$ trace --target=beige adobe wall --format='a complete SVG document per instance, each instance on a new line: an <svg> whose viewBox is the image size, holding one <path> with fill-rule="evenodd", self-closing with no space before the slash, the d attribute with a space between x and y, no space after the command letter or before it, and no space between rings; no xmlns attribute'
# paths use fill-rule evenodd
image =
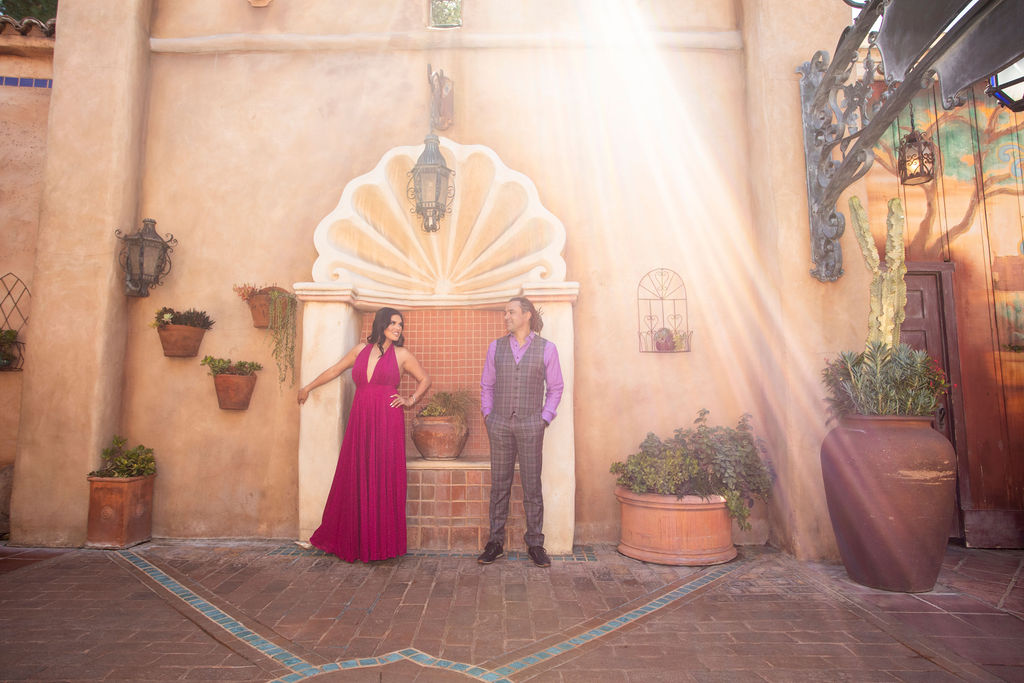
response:
<svg viewBox="0 0 1024 683"><path fill-rule="evenodd" d="M574 314L576 370L573 414L558 417L575 420L577 543L615 540L619 521L609 464L630 454L650 430L666 437L707 407L715 423L732 423L746 410L769 435L792 519L783 517L777 541L809 557L827 543L825 533L806 529L820 522L820 488L807 471L817 454L823 411L805 395L803 382L826 350L844 347L860 321L825 334L818 329L835 302L809 278L795 66L820 47L835 44L845 6L818 0L788 19L774 3L686 0L606 4L596 13L588 0L524 1L513 14L498 0L467 3L463 30L425 31L426 2L292 3L276 0L264 8L203 0L154 0L151 25L139 0L128 14L71 9L61 32L80 59L61 59L59 36L55 74L89 73L91 53L118 48L88 38L150 25L152 53L143 58L122 47L127 65L148 64L149 74L89 85L110 93L109 102L135 102L131 83L145 82L146 115L124 121L109 111L98 117L107 146L118 132L144 127L137 206L129 190L134 138L120 143L116 177L87 192L80 178L94 179L112 154L104 148L69 149L66 140L86 127L64 114L50 144L65 175L44 228L81 223L64 205L84 201L89 226L73 246L99 266L89 272L88 292L98 291L98 321L51 302L47 325L60 326L59 313L86 327L47 351L61 356L72 344L85 345L68 372L71 397L82 410L66 434L47 433L43 386L37 383L18 457L27 463L19 512L33 539L74 544L84 523L84 477L110 428L156 449L158 464L154 534L181 537L296 537L298 414L293 387L278 385L265 331L253 329L247 308L231 291L232 284L308 282L314 258L313 229L335 206L346 183L371 169L391 147L420 143L427 131L427 63L455 81L455 125L442 134L463 144L484 144L537 185L542 203L566 224L568 279L581 283ZM264 363L250 410L236 413L218 410L211 381L196 359L165 359L149 322L162 305L203 308L217 321L199 352ZM638 353L636 287L645 272L670 267L686 281L693 352L676 354ZM146 299L127 301L117 290L111 233L146 217L179 240L169 278ZM58 470L62 512L39 502L45 474ZM43 260L37 269L52 279L44 297L55 297L62 264ZM805 425L794 414L769 412L779 402L806 406ZM753 100L755 87L785 107L770 111ZM752 67L751 48L761 51L773 69ZM748 153L765 145L775 149L751 166ZM749 24L761 13L766 23L757 36ZM65 91L89 101L87 85ZM123 343L123 383L120 358L105 353ZM783 326L795 346L777 342Z"/></svg>
<svg viewBox="0 0 1024 683"><path fill-rule="evenodd" d="M803 559L838 558L823 491L819 453L821 441L826 432L824 394L819 378L825 360L840 351L861 346L866 332L868 276L849 225L842 241L845 274L835 283L821 283L809 274L811 266L799 85L797 66L810 59L817 50L833 50L843 28L851 22L849 8L842 3L824 0L802 3L798 11L771 0L743 0L743 20L752 146L750 182L754 199L757 245L764 279L761 327L775 332L764 336L764 362L759 376L766 422L779 479L772 506L772 542ZM845 195L837 207L848 215Z"/></svg>
<svg viewBox="0 0 1024 683"><path fill-rule="evenodd" d="M650 430L666 435L707 406L716 421L732 422L744 411L757 412L746 364L735 360L757 352L748 309L753 280L749 198L743 178L743 61L733 3L654 2L655 16L642 16L628 2L611 14L590 12L586 2L526 3L512 16L498 3L470 3L462 32L425 32L415 2L375 4L360 16L326 11L316 2L301 13L279 2L258 10L240 4L201 13L193 3L156 3L143 210L180 239L173 274L145 306L132 307L125 420L162 456L162 491L196 490L187 502L158 501L157 533L177 535L294 535L296 409L292 391L277 388L270 372L263 372L252 407L243 415L220 414L203 372L186 361L164 361L147 323L157 305L202 306L218 321L201 352L271 362L262 332L255 331L230 285L244 281L288 283L310 279L312 229L336 203L347 181L370 170L392 146L419 143L426 132L426 65L442 68L455 82L455 125L443 134L465 144L484 143L537 184L543 204L566 223L569 278L582 282L575 318L578 366L576 381L577 540L612 541L619 525L609 464L631 452ZM695 351L689 354L639 354L637 336L637 284L646 271L672 267L687 283ZM156 411L169 392L183 397L179 408Z"/></svg>
<svg viewBox="0 0 1024 683"><path fill-rule="evenodd" d="M51 92L49 88L0 86L0 188L0 224L3 236L0 251L0 275L13 272L31 292L43 179L47 115ZM52 77L52 39L5 33L0 38L0 76L46 80ZM15 461L23 372L0 372L0 468ZM25 297L19 303L19 308L26 316L31 314L31 298ZM23 327L18 339L28 343L31 339L32 327Z"/></svg>

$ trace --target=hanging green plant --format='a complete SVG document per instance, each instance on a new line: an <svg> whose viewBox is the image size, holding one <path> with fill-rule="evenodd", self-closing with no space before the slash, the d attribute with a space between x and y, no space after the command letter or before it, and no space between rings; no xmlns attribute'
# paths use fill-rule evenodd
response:
<svg viewBox="0 0 1024 683"><path fill-rule="evenodd" d="M270 291L269 324L271 335L272 354L277 364L279 375L279 382L284 383L287 377L291 376L290 386L294 386L295 378L294 366L296 334L297 298L293 293L277 289Z"/></svg>

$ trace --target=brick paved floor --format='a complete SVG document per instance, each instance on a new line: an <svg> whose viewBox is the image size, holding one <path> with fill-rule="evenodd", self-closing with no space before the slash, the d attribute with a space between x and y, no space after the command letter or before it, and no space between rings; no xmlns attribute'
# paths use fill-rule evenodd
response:
<svg viewBox="0 0 1024 683"><path fill-rule="evenodd" d="M471 554L448 556L413 554L390 561L353 565L281 542L201 542L157 541L123 551L0 548L0 680L77 680L402 681L516 681L585 682L854 680L867 681L1024 680L1024 587L1020 586L1024 551L971 550L950 546L938 586L929 593L910 595L871 590L849 582L840 566L801 562L766 548L742 548L738 561L712 568L674 568L642 563L623 557L610 546L581 549L571 556L556 557L550 570L537 569L518 553L483 568Z"/></svg>

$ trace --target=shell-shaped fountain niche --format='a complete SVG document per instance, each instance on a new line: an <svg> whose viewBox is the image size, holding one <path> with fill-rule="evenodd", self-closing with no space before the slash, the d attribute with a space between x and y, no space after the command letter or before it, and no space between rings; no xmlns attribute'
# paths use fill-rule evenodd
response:
<svg viewBox="0 0 1024 683"><path fill-rule="evenodd" d="M557 345L566 389L556 419L545 433L544 489L546 546L551 553L571 552L574 529L574 440L573 415L574 339L572 308L578 293L578 283L566 281L565 228L561 221L541 204L536 187L528 176L507 167L492 149L479 145L462 145L440 137L440 148L448 167L454 170L455 195L451 211L434 234L422 230L407 194L408 175L423 149L422 145L397 147L386 152L373 170L348 182L336 207L314 228L313 239L318 256L312 268L312 282L294 284L295 292L303 303L303 335L301 353L301 382L308 382L358 342L362 313L389 305L405 312L414 309L474 309L501 310L510 297L524 295L541 306L544 319L543 336ZM300 415L299 472L300 538L305 541L318 525L334 470L354 386L346 374L344 380L319 388L303 406Z"/></svg>
<svg viewBox="0 0 1024 683"><path fill-rule="evenodd" d="M313 234L318 256L313 268L313 281L353 288L358 299L382 303L398 300L404 305L443 307L506 299L521 292L526 284L563 284L567 270L562 255L565 244L565 226L540 203L536 187L526 175L509 169L491 149L478 145L461 145L441 137L441 149L447 165L455 171L456 192L451 214L443 220L437 234L423 231L407 197L408 176L423 146L397 147L386 153L372 171L348 183L336 208L321 221Z"/></svg>

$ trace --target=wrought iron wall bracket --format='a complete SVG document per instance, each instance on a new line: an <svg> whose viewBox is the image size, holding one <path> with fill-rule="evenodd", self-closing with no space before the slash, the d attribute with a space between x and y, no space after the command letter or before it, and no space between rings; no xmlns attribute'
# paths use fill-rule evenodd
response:
<svg viewBox="0 0 1024 683"><path fill-rule="evenodd" d="M853 25L844 30L835 51L835 57L830 63L827 51L818 51L811 60L798 67L797 72L801 74L800 89L809 212L811 257L814 265L810 272L817 279L824 282L837 280L843 273L840 239L845 229L845 217L835 209L835 199L841 191L869 170L874 158L869 147L866 154L862 147L855 150L850 145L863 134L862 124L870 118L867 111L875 67L869 48L862 78L850 83L850 77L858 60L860 47L882 10L882 0L873 0L861 11Z"/></svg>
<svg viewBox="0 0 1024 683"><path fill-rule="evenodd" d="M845 229L845 218L835 207L841 193L870 170L874 160L873 146L920 89L931 85L937 74L941 83L943 108L950 109L963 103L959 93L978 79L1024 56L1016 28L1024 18L1024 3L1019 0L978 0L972 5L966 0L867 0L854 23L843 31L831 62L826 51L819 51L799 68L802 114L813 276L822 282L835 281L843 274L840 239ZM882 59L886 60L884 91L875 93L876 73ZM866 38L867 48L860 72L851 80ZM877 19L888 11L878 36L871 30Z"/></svg>

